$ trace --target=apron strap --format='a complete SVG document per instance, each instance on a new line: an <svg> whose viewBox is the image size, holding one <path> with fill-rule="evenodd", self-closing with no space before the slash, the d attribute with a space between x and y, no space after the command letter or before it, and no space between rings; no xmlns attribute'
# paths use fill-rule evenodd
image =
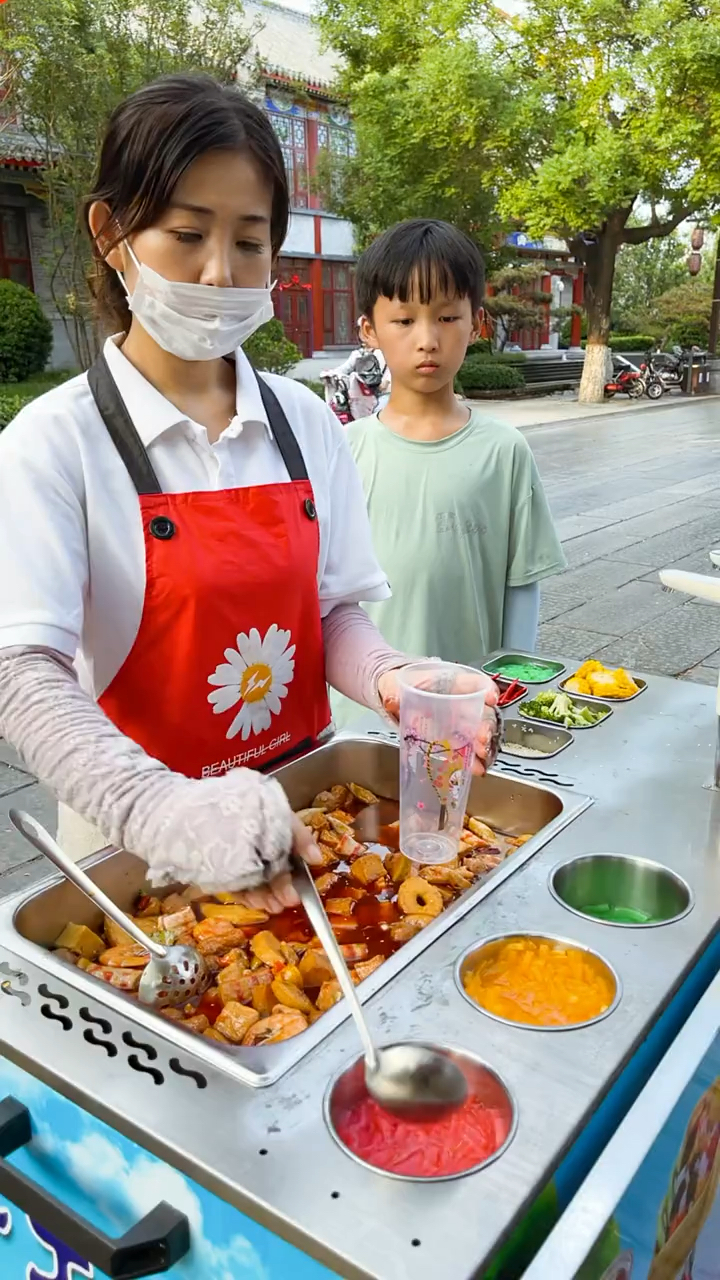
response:
<svg viewBox="0 0 720 1280"><path fill-rule="evenodd" d="M128 472L138 494L160 494L162 490L145 447L139 435L103 354L100 354L88 371L88 383L99 412ZM263 378L253 370L258 382L260 393L273 436L292 482L309 479L303 455L284 411L275 393Z"/></svg>
<svg viewBox="0 0 720 1280"><path fill-rule="evenodd" d="M102 352L89 369L87 375L90 389L101 417L114 444L117 449L138 494L161 494L162 490L144 445L137 431L116 383L111 374L105 358Z"/></svg>
<svg viewBox="0 0 720 1280"><path fill-rule="evenodd" d="M253 370L257 379L262 400L270 425L273 437L280 452L292 482L309 480L308 473L301 450L283 409L275 393L257 371Z"/></svg>

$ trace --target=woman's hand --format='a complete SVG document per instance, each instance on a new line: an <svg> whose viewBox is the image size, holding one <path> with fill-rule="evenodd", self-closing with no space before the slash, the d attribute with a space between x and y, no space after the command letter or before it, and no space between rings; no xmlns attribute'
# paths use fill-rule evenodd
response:
<svg viewBox="0 0 720 1280"><path fill-rule="evenodd" d="M475 741L475 759L472 772L482 776L495 763L500 745L501 720L496 708L498 697L498 689L491 677L479 672L481 679L481 687L485 692L485 704L481 725ZM399 718L399 694L398 669L384 673L378 680L378 691L385 712L397 722ZM477 687L473 678L473 688Z"/></svg>
<svg viewBox="0 0 720 1280"><path fill-rule="evenodd" d="M268 885L246 892L241 896L244 904L255 909L264 910L272 914L278 914L286 908L299 905L300 899L293 886L290 872L285 872L273 879ZM312 831L293 814L292 821L293 852L297 853L309 866L322 865L322 856L313 837Z"/></svg>

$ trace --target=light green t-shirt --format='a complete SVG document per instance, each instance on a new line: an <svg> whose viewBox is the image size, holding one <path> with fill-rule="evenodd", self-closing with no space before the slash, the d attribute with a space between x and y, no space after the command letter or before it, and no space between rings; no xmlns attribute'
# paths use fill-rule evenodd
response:
<svg viewBox="0 0 720 1280"><path fill-rule="evenodd" d="M364 606L389 644L411 654L435 656L470 665L501 646L505 588L530 584L565 568L565 561L531 449L520 431L475 411L466 427L441 441L421 442L398 436L373 416L351 425L346 436L360 472L369 511L375 552L389 582L393 598ZM334 694L332 704L337 724L344 725L359 708Z"/></svg>

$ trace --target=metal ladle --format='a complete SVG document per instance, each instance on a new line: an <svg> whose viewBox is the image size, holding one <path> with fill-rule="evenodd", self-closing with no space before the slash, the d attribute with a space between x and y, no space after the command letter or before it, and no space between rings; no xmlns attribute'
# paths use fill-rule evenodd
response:
<svg viewBox="0 0 720 1280"><path fill-rule="evenodd" d="M381 1107L404 1120L428 1122L436 1120L461 1105L467 1097L468 1087L465 1075L449 1056L420 1044L411 1042L378 1048L373 1042L350 974L308 867L297 855L293 855L294 885L311 924L331 964L354 1019L364 1050L366 1088Z"/></svg>
<svg viewBox="0 0 720 1280"><path fill-rule="evenodd" d="M104 913L146 951L150 953L150 960L143 971L137 994L141 1002L157 1010L185 1003L204 992L210 984L211 975L202 956L192 947L185 945L164 946L151 939L71 860L43 827L27 812L11 809L9 815L11 821L20 834L40 852L50 859L61 872Z"/></svg>

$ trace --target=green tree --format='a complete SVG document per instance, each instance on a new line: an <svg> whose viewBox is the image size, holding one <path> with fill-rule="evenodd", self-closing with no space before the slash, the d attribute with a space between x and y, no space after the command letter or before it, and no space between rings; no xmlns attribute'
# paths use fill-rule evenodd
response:
<svg viewBox="0 0 720 1280"><path fill-rule="evenodd" d="M675 232L662 239L651 239L640 245L621 245L617 256L612 303L613 329L631 333L646 332L654 300L669 290L686 283L688 276L686 262L688 248Z"/></svg>
<svg viewBox="0 0 720 1280"><path fill-rule="evenodd" d="M519 220L532 236L551 232L563 236L585 268L588 347L580 395L582 400L601 400L605 376L616 258L622 245L637 246L667 236L685 219L717 207L720 186L720 11L716 2L705 5L684 0L527 0L518 16L511 17L486 0L483 29L494 39L497 68L514 86L516 112L497 172L504 174L499 205L502 213Z"/></svg>
<svg viewBox="0 0 720 1280"><path fill-rule="evenodd" d="M338 84L352 112L357 141L357 154L343 161L328 155L321 169L321 182L335 211L353 221L360 248L391 223L410 216L429 216L447 219L488 243L494 220L495 194L492 154L487 142L507 125L510 96L504 79L498 74L490 51L483 52L466 24L474 4L460 0L321 0L317 18L327 42L341 54L344 65Z"/></svg>
<svg viewBox="0 0 720 1280"><path fill-rule="evenodd" d="M684 346L697 345L706 349L708 342L713 291L711 282L697 278L689 280L665 292L654 300L651 313L658 333L663 343Z"/></svg>
<svg viewBox="0 0 720 1280"><path fill-rule="evenodd" d="M49 240L46 263L53 302L64 323L79 365L88 365L96 347L87 281L91 263L85 235L77 218L82 199L91 188L94 165L107 118L122 98L161 74L182 71L206 71L229 83L251 44L240 0L205 0L201 7L188 0L8 0L0 8L0 47L5 68L6 103L19 114L24 128L32 133L42 153Z"/></svg>

